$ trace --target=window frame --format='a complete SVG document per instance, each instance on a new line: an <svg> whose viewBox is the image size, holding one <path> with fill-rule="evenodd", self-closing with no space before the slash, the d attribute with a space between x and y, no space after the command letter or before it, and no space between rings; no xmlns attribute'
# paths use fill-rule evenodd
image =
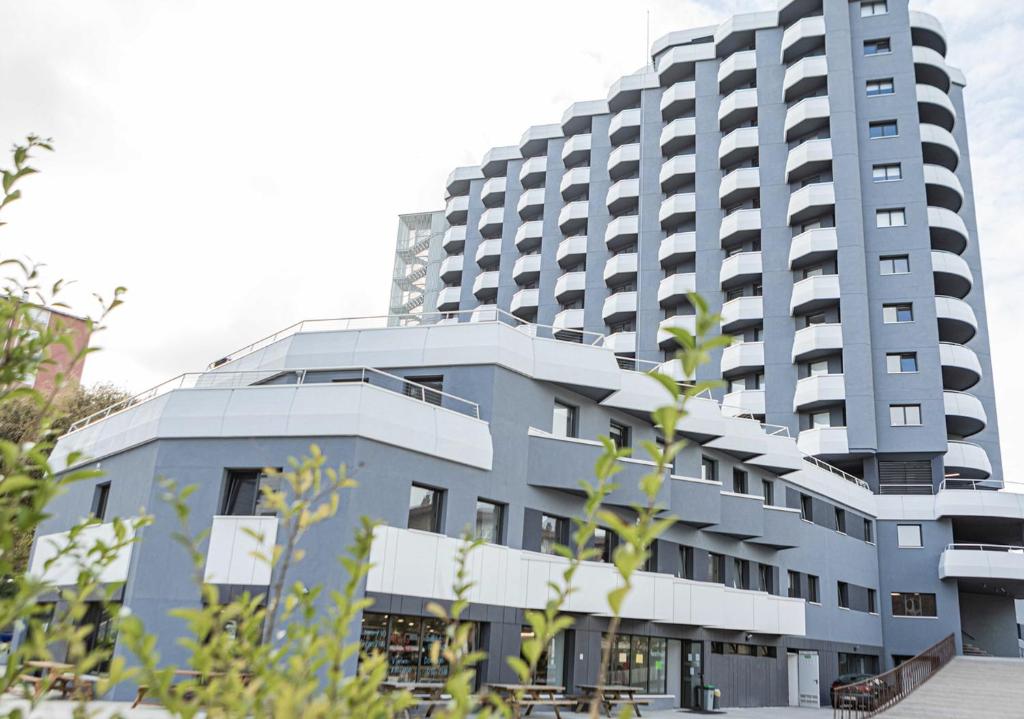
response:
<svg viewBox="0 0 1024 719"><path fill-rule="evenodd" d="M813 498L810 494L800 493L800 519L807 522L813 523Z"/></svg>
<svg viewBox="0 0 1024 719"><path fill-rule="evenodd" d="M632 427L625 423L615 419L610 419L609 424L609 437L616 445L618 449L630 448L632 445ZM617 432L621 440L616 439Z"/></svg>
<svg viewBox="0 0 1024 719"><path fill-rule="evenodd" d="M887 374L915 374L919 372L919 368L916 352L890 352L886 354L886 366ZM913 363L913 369L903 369L903 362L909 358ZM892 361L895 359L895 369Z"/></svg>
<svg viewBox="0 0 1024 719"><path fill-rule="evenodd" d="M807 574L807 601L812 604L821 605L820 586L820 578L816 575Z"/></svg>
<svg viewBox="0 0 1024 719"><path fill-rule="evenodd" d="M579 407L575 405L556 398L553 403L552 412L552 435L557 437L568 438L578 438L579 432ZM560 408L566 410L566 421L563 434L556 429L555 423L557 416L557 410Z"/></svg>
<svg viewBox="0 0 1024 719"><path fill-rule="evenodd" d="M105 520L107 508L108 508L111 485L110 481L97 483L94 487L92 502L90 512L91 517L101 522Z"/></svg>
<svg viewBox="0 0 1024 719"><path fill-rule="evenodd" d="M922 592L890 592L890 607L891 615L895 618L938 618L936 593ZM911 598L919 608L919 613L907 613L908 604L906 599ZM930 605L931 613L926 613L926 602ZM897 613L897 601L899 601L902 611Z"/></svg>
<svg viewBox="0 0 1024 719"><path fill-rule="evenodd" d="M897 549L924 549L923 536L923 528L921 524L917 523L897 523L896 528ZM902 529L916 529L916 543L904 543L903 534Z"/></svg>
<svg viewBox="0 0 1024 719"><path fill-rule="evenodd" d="M443 534L443 509L445 497L445 490L432 486L416 483L411 483L407 511L407 528L436 534ZM413 506L413 495L416 489L431 493L432 499L430 506L431 510L429 516L431 529L425 529L411 526L412 515L413 509L421 508L426 505Z"/></svg>
<svg viewBox="0 0 1024 719"><path fill-rule="evenodd" d="M906 253L901 255L879 255L879 271L881 276L892 276L910 274L910 258ZM906 269L897 269L897 263L901 261L905 264ZM886 263L889 263L889 271L887 271Z"/></svg>
<svg viewBox="0 0 1024 719"><path fill-rule="evenodd" d="M836 532L844 535L848 534L847 529L847 523L846 510L840 507L834 507L834 518L836 526L835 529Z"/></svg>
<svg viewBox="0 0 1024 719"><path fill-rule="evenodd" d="M568 523L566 518L561 516L541 512L539 552L553 556L558 556L553 550L553 544L566 545L568 537ZM555 520L554 537L549 539L545 534L545 519L550 519ZM545 542L549 541L554 543L545 550Z"/></svg>
<svg viewBox="0 0 1024 719"><path fill-rule="evenodd" d="M891 77L887 78L881 78L865 81L866 96L870 98L875 97L881 97L895 95L895 85L894 78ZM873 86L878 91L872 92ZM887 87L888 91L885 91Z"/></svg>
<svg viewBox="0 0 1024 719"><path fill-rule="evenodd" d="M480 508L482 504L495 508L495 536L493 540L489 540L485 539L484 541L497 545L503 545L505 542L505 519L507 515L507 505L502 503L491 500L478 497L476 501L475 518L475 524L476 536L480 538Z"/></svg>
<svg viewBox="0 0 1024 719"><path fill-rule="evenodd" d="M761 481L763 505L769 507L775 506L774 500L775 502L774 481L762 478Z"/></svg>
<svg viewBox="0 0 1024 719"><path fill-rule="evenodd" d="M864 0L860 3L861 17L864 18L873 17L888 14L889 10L888 9L887 0ZM879 7L883 9L879 12L874 10ZM865 12L865 10L871 8L871 12Z"/></svg>
<svg viewBox="0 0 1024 719"><path fill-rule="evenodd" d="M890 427L918 427L923 426L923 420L920 404L889 404L890 416ZM910 411L912 410L916 411L917 417L917 422L910 421L911 416ZM899 422L895 421L897 417L896 411L900 414L903 421Z"/></svg>
<svg viewBox="0 0 1024 719"><path fill-rule="evenodd" d="M749 488L749 474L745 471L737 467L733 467L733 493L738 494L747 495Z"/></svg>
<svg viewBox="0 0 1024 719"><path fill-rule="evenodd" d="M702 454L701 467L701 478L703 481L718 482L718 464L717 460ZM710 472L706 471L710 468Z"/></svg>
<svg viewBox="0 0 1024 719"><path fill-rule="evenodd" d="M863 40L863 57L871 57L881 55L892 54L892 40L890 36ZM869 53L869 48L875 49ZM878 49L883 46L885 49Z"/></svg>
<svg viewBox="0 0 1024 719"><path fill-rule="evenodd" d="M914 322L913 307L913 302L898 302L894 303L882 303L882 314L883 324L905 324ZM909 313L909 319L900 319L900 315L903 311ZM887 315L891 310L892 319L887 319Z"/></svg>
<svg viewBox="0 0 1024 719"><path fill-rule="evenodd" d="M849 583L842 581L837 581L837 608L850 610L851 608L850 604Z"/></svg>
<svg viewBox="0 0 1024 719"><path fill-rule="evenodd" d="M894 163L877 163L872 166L872 181L875 183L902 181L903 177L902 172L902 162L896 162ZM889 170L893 168L897 170L898 176L894 177L889 177ZM885 176L881 178L877 177L875 173L879 170L884 170Z"/></svg>
<svg viewBox="0 0 1024 719"><path fill-rule="evenodd" d="M869 121L869 139L885 139L899 136L899 124L897 119L890 119L888 120ZM890 126L894 131L891 133L885 132ZM876 129L881 130L881 134L873 134Z"/></svg>
<svg viewBox="0 0 1024 719"><path fill-rule="evenodd" d="M787 570L787 577L788 584L787 589L787 596L790 598L802 599L802 591L800 579L800 573L794 570Z"/></svg>
<svg viewBox="0 0 1024 719"><path fill-rule="evenodd" d="M906 207L894 207L890 208L882 208L876 209L876 229L889 229L903 227L907 227L906 211ZM893 220L898 218L899 222ZM883 217L885 221L883 225Z"/></svg>

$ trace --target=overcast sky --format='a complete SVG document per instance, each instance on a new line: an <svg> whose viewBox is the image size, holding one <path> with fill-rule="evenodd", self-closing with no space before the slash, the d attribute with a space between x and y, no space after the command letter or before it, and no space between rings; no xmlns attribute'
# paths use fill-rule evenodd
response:
<svg viewBox="0 0 1024 719"><path fill-rule="evenodd" d="M5 252L47 263L51 275L79 280L70 297L84 313L90 294L128 286L127 304L116 312L86 370L86 382L110 381L135 391L192 369L302 318L384 314L387 306L397 213L441 208L444 180L454 166L477 163L489 147L516 143L527 126L558 121L571 101L604 98L611 83L646 63L648 10L652 40L672 30L713 23L735 12L771 9L777 0L547 0L342 3L337 2L0 0L0 142L7 143L32 132L54 137L58 152L37 162L43 173L24 185L25 199L13 205L0 232ZM1020 328L1024 170L1024 4L1018 0L919 0L911 6L939 15L950 39L949 61L968 74L967 111L1007 480L1024 477L1024 373L1013 369L1024 343Z"/></svg>

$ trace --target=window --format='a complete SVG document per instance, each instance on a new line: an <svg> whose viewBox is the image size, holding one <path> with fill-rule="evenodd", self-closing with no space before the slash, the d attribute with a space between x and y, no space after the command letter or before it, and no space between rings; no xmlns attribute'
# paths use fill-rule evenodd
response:
<svg viewBox="0 0 1024 719"><path fill-rule="evenodd" d="M872 55L883 54L891 52L891 44L889 38L881 38L877 39L864 41L864 55Z"/></svg>
<svg viewBox="0 0 1024 719"><path fill-rule="evenodd" d="M868 543L874 543L873 524L870 519L863 519L864 525L864 541Z"/></svg>
<svg viewBox="0 0 1024 719"><path fill-rule="evenodd" d="M686 579L694 580L693 548L688 546L679 546L680 564L679 577Z"/></svg>
<svg viewBox="0 0 1024 719"><path fill-rule="evenodd" d="M903 524L897 526L897 533L898 547L903 548L921 548L923 545L921 524Z"/></svg>
<svg viewBox="0 0 1024 719"><path fill-rule="evenodd" d="M889 137L893 137L898 135L898 125L896 120L888 120L884 121L869 122L869 137L873 139Z"/></svg>
<svg viewBox="0 0 1024 719"><path fill-rule="evenodd" d="M110 489L110 482L105 482L95 486L93 496L90 514L94 518L101 521L105 519L106 512Z"/></svg>
<svg viewBox="0 0 1024 719"><path fill-rule="evenodd" d="M837 582L837 601L839 607L848 609L850 608L849 595L849 585L845 582Z"/></svg>
<svg viewBox="0 0 1024 719"><path fill-rule="evenodd" d="M406 382L404 382L403 389L404 394L438 406L442 406L443 390L443 377L437 376L431 376L429 377L408 377Z"/></svg>
<svg viewBox="0 0 1024 719"><path fill-rule="evenodd" d="M862 0L861 5L861 17L867 17L885 14L888 12L887 4L887 0Z"/></svg>
<svg viewBox="0 0 1024 719"><path fill-rule="evenodd" d="M774 506L774 483L769 480L762 479L761 483L762 487L763 504L766 506Z"/></svg>
<svg viewBox="0 0 1024 719"><path fill-rule="evenodd" d="M894 83L892 78L887 79L873 80L867 81L866 86L866 92L869 97L894 94Z"/></svg>
<svg viewBox="0 0 1024 719"><path fill-rule="evenodd" d="M807 365L808 369L808 377L813 377L826 375L830 374L828 360L817 360L819 361L812 362Z"/></svg>
<svg viewBox="0 0 1024 719"><path fill-rule="evenodd" d="M874 675L878 674L879 666L879 657L872 655L868 655L838 652L838 657L839 675L851 674Z"/></svg>
<svg viewBox="0 0 1024 719"><path fill-rule="evenodd" d="M537 663L537 668L534 683L541 685L560 685L565 683L565 643L566 633L562 632L551 640L542 650ZM522 645L523 640L532 639L536 636L532 628L528 626L521 627L520 640Z"/></svg>
<svg viewBox="0 0 1024 719"><path fill-rule="evenodd" d="M891 596L892 612L893 616L920 617L937 617L935 593L909 593L893 592Z"/></svg>
<svg viewBox="0 0 1024 719"><path fill-rule="evenodd" d="M879 182L896 181L902 179L902 172L901 163L888 163L886 164L877 164L873 166L872 175L873 182Z"/></svg>
<svg viewBox="0 0 1024 719"><path fill-rule="evenodd" d="M499 544L503 541L504 519L504 506L497 503L478 499L476 505L476 536L490 543Z"/></svg>
<svg viewBox="0 0 1024 719"><path fill-rule="evenodd" d="M541 522L541 533L540 552L548 554L555 554L555 545L565 545L567 538L567 532L568 526L567 522L564 518L547 515L542 515Z"/></svg>
<svg viewBox="0 0 1024 719"><path fill-rule="evenodd" d="M801 519L808 521L813 521L813 501L811 496L804 494L800 494L800 509Z"/></svg>
<svg viewBox="0 0 1024 719"><path fill-rule="evenodd" d="M788 571L788 596L791 598L801 598L800 574L794 571Z"/></svg>
<svg viewBox="0 0 1024 719"><path fill-rule="evenodd" d="M667 639L660 637L617 635L612 649L609 653L608 681L619 685L635 686L643 693L662 694L666 692L668 671L667 662ZM607 646L608 638L606 634L602 638L602 654Z"/></svg>
<svg viewBox="0 0 1024 719"><path fill-rule="evenodd" d="M893 255L891 256L880 256L880 273L883 275L904 274L910 272L908 255Z"/></svg>
<svg viewBox="0 0 1024 719"><path fill-rule="evenodd" d="M835 526L836 531L843 534L846 534L846 513L844 509L836 507L834 508Z"/></svg>
<svg viewBox="0 0 1024 719"><path fill-rule="evenodd" d="M831 414L828 410L821 412L815 412L810 414L810 428L813 429L828 428L832 426L831 421Z"/></svg>
<svg viewBox="0 0 1024 719"><path fill-rule="evenodd" d="M702 456L701 475L701 479L708 481L717 481L717 462L709 457Z"/></svg>
<svg viewBox="0 0 1024 719"><path fill-rule="evenodd" d="M733 568L732 587L742 589L749 589L749 563L745 560L737 558L733 558Z"/></svg>
<svg viewBox="0 0 1024 719"><path fill-rule="evenodd" d="M826 324L826 315L823 313L814 313L806 316L805 319L805 327L808 327L820 324Z"/></svg>
<svg viewBox="0 0 1024 719"><path fill-rule="evenodd" d="M735 467L733 470L733 492L737 494L748 494L748 477L746 472Z"/></svg>
<svg viewBox="0 0 1024 719"><path fill-rule="evenodd" d="M261 514L261 502L262 496L260 488L264 476L262 470L228 470L227 486L221 511L221 515L240 516L255 516Z"/></svg>
<svg viewBox="0 0 1024 719"><path fill-rule="evenodd" d="M561 437L577 437L578 429L578 408L556 400L554 404L552 427L552 434Z"/></svg>
<svg viewBox="0 0 1024 719"><path fill-rule="evenodd" d="M777 658L777 647L768 645L759 645L731 642L711 641L711 651L713 654L726 655L734 655L763 658Z"/></svg>
<svg viewBox="0 0 1024 719"><path fill-rule="evenodd" d="M886 360L887 372L891 374L908 373L914 373L918 371L917 356L913 351L909 353L887 353Z"/></svg>
<svg viewBox="0 0 1024 719"><path fill-rule="evenodd" d="M436 618L363 612L360 630L360 657L378 653L387 655L387 678L393 681L442 681L448 676L448 663L442 656L436 665L431 660L431 652L433 644L444 641L445 624ZM476 649L477 626L473 625L469 637L469 650Z"/></svg>
<svg viewBox="0 0 1024 719"><path fill-rule="evenodd" d="M876 226L880 228L899 227L906 225L905 210L902 208L892 208L890 209L881 209L876 212Z"/></svg>
<svg viewBox="0 0 1024 719"><path fill-rule="evenodd" d="M441 532L441 501L442 491L413 484L410 493L408 517L408 528L429 532L437 533Z"/></svg>
<svg viewBox="0 0 1024 719"><path fill-rule="evenodd" d="M631 447L631 429L628 425L611 419L610 424L609 437L618 449Z"/></svg>
<svg viewBox="0 0 1024 719"><path fill-rule="evenodd" d="M894 323L904 323L913 321L913 308L911 303L899 303L897 304L883 304L883 322L887 324Z"/></svg>
<svg viewBox="0 0 1024 719"><path fill-rule="evenodd" d="M708 581L714 583L725 584L725 556L720 554L709 552L708 557Z"/></svg>
<svg viewBox="0 0 1024 719"><path fill-rule="evenodd" d="M804 279L817 276L821 276L825 274L824 266L820 265L815 266L804 269L802 275Z"/></svg>
<svg viewBox="0 0 1024 719"><path fill-rule="evenodd" d="M807 600L812 603L820 603L820 581L818 576L812 575L807 575Z"/></svg>
<svg viewBox="0 0 1024 719"><path fill-rule="evenodd" d="M594 548L598 554L594 557L594 561L610 563L612 558L612 552L613 548L611 538L606 528L597 526L594 530L592 542Z"/></svg>
<svg viewBox="0 0 1024 719"><path fill-rule="evenodd" d="M920 405L910 404L904 405L890 405L890 418L891 426L921 426L921 422Z"/></svg>
<svg viewBox="0 0 1024 719"><path fill-rule="evenodd" d="M877 609L876 590L869 588L867 590L867 611L872 614L877 613Z"/></svg>
<svg viewBox="0 0 1024 719"><path fill-rule="evenodd" d="M774 574L772 566L767 564L758 564L758 585L757 589L770 594L773 593L773 574Z"/></svg>

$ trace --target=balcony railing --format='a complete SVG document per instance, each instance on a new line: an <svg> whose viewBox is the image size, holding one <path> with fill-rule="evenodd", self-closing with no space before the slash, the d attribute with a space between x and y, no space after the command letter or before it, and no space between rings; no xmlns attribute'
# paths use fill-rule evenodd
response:
<svg viewBox="0 0 1024 719"><path fill-rule="evenodd" d="M997 491L1003 489L1004 485L1000 480L985 479L947 478L942 481L940 485L940 491L946 490L987 491Z"/></svg>

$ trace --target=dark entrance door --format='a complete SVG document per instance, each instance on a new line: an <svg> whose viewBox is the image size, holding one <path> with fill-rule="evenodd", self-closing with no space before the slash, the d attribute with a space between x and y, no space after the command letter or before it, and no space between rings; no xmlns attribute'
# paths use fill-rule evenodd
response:
<svg viewBox="0 0 1024 719"><path fill-rule="evenodd" d="M703 643L699 641L684 641L682 645L683 652L682 659L682 676L681 707L686 708L695 708L699 705L697 697L697 689L703 682Z"/></svg>

